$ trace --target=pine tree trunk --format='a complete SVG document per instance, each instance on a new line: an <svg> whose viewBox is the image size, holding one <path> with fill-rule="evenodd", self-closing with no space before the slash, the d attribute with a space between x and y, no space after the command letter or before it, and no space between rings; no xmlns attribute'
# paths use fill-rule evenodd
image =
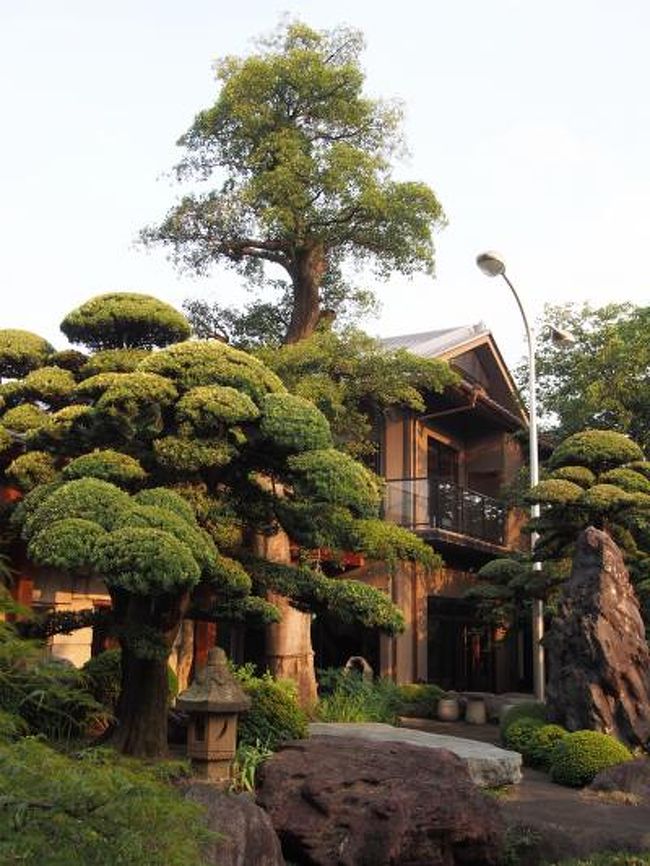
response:
<svg viewBox="0 0 650 866"><path fill-rule="evenodd" d="M297 255L295 265L291 272L293 287L293 306L290 324L285 339L286 344L295 343L310 336L314 331L318 323L320 315L320 286L326 270L326 258L324 248L320 245L301 250Z"/></svg>
<svg viewBox="0 0 650 866"><path fill-rule="evenodd" d="M112 593L114 615L118 630L129 637L120 639L122 676L120 696L117 709L117 721L107 739L112 746L124 754L148 758L167 756L167 721L169 698L168 665L169 657L183 617L189 604L189 594L159 596L154 599L117 590ZM157 632L161 642L154 657L145 658L132 647L139 633L148 628Z"/></svg>
<svg viewBox="0 0 650 866"><path fill-rule="evenodd" d="M314 665L314 655L311 639L311 615L297 610L290 605L289 599L275 593L267 593L267 599L278 607L282 615L282 622L269 625L266 629L266 659L269 670L276 677L291 680L296 683L299 702L305 708L311 707L317 700L317 688ZM281 530L271 536L255 535L253 541L254 552L258 556L267 560L286 564L290 563L289 537Z"/></svg>
<svg viewBox="0 0 650 866"><path fill-rule="evenodd" d="M168 662L167 658L144 659L136 657L128 647L122 646L122 689L117 712L118 722L113 731L110 742L116 749L124 754L141 757L162 757L167 754Z"/></svg>

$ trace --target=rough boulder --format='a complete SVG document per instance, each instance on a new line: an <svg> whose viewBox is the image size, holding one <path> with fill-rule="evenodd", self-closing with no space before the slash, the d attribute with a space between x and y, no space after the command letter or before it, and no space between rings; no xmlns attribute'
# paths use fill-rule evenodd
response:
<svg viewBox="0 0 650 866"><path fill-rule="evenodd" d="M549 677L547 699L550 718L570 730L590 729L612 734L632 746L645 745L650 737L650 655L638 603L619 549L605 532L589 527L579 536L571 575L563 588L558 614L544 642L547 649Z"/></svg>
<svg viewBox="0 0 650 866"><path fill-rule="evenodd" d="M444 749L433 750L399 743L374 743L316 736L304 741L288 744L261 767L257 801L268 813L281 841L285 857L290 861L313 866L451 866L496 866L500 858L503 828L497 804L478 791L461 759Z"/></svg>

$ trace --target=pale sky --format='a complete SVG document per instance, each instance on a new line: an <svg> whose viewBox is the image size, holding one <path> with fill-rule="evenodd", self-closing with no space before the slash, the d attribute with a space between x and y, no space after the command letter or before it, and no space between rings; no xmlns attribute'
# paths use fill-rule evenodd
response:
<svg viewBox="0 0 650 866"><path fill-rule="evenodd" d="M147 252L133 244L141 227L159 220L174 201L178 190L164 175L181 156L174 143L217 92L211 64L220 56L247 52L254 37L274 28L285 11L319 29L345 23L362 28L368 42L364 62L369 94L404 100L410 157L398 166L399 177L425 181L438 193L450 223L437 237L437 278L401 279L376 287L383 302L382 317L365 325L372 334L394 335L485 320L512 364L523 351L522 326L504 282L485 278L473 264L477 252L498 249L508 261L508 272L533 317L547 301L650 302L646 260L650 237L650 13L648 0L400 0L278 0L109 0L0 0L0 102L3 122L0 140L0 283L2 295L0 326L31 329L64 346L56 325L70 309L96 293L125 290L150 293L179 306L188 295L234 302L241 294L232 272L217 268L208 280L179 275L162 252Z"/></svg>

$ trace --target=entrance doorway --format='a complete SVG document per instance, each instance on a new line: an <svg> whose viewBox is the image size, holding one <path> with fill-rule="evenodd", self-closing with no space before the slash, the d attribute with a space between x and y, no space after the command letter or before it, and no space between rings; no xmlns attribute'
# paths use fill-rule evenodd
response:
<svg viewBox="0 0 650 866"><path fill-rule="evenodd" d="M474 603L463 599L436 596L428 598L428 680L446 689L454 689L460 691L496 691L495 655L491 628L476 619Z"/></svg>

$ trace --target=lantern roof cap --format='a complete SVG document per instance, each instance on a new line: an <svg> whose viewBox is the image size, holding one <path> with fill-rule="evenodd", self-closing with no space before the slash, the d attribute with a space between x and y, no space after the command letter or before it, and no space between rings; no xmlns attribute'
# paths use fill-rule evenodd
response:
<svg viewBox="0 0 650 866"><path fill-rule="evenodd" d="M190 686L180 694L176 702L176 708L189 713L205 712L212 713L234 713L249 709L252 701L233 676L228 666L225 652L221 647L215 647L209 651L206 666L198 670L194 679Z"/></svg>

